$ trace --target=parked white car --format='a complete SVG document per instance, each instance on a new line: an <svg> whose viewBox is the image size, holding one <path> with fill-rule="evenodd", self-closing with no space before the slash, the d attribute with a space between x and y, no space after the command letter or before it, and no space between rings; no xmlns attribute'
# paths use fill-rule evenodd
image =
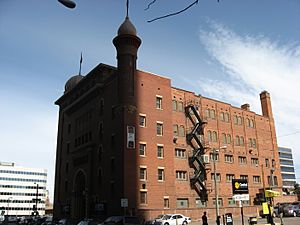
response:
<svg viewBox="0 0 300 225"><path fill-rule="evenodd" d="M158 225L188 225L186 224L191 223L191 218L185 216L181 214L166 214L160 219L156 219L155 223L153 224Z"/></svg>

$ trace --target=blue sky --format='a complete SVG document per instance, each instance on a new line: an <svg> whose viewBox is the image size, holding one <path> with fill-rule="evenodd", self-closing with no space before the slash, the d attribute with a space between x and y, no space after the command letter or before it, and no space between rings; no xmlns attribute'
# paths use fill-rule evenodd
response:
<svg viewBox="0 0 300 225"><path fill-rule="evenodd" d="M131 0L129 13L131 20L135 25L142 42L138 55L138 69L150 72L171 78L173 86L192 91L198 94L223 101L238 107L245 103L249 103L252 111L261 114L259 93L264 90L270 91L275 119L279 146L289 147L293 149L297 180L300 182L300 120L300 103L298 91L300 82L300 1L296 0L239 0L225 1L203 0L186 12L179 15L147 24L147 20L184 8L194 0L158 0L148 11L144 11L150 0ZM80 53L83 52L82 74L86 74L100 62L116 66L116 53L112 41L125 16L125 0L76 0L77 6L74 10L67 9L55 0L42 1L38 0L0 0L0 99L1 103L0 118L0 145L1 161L13 161L23 166L48 168L49 193L53 193L58 107L53 104L63 93L65 83L70 76L78 74Z"/></svg>

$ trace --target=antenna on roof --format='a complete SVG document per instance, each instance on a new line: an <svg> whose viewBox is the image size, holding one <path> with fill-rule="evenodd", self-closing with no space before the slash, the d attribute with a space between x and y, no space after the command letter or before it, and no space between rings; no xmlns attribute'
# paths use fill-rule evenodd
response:
<svg viewBox="0 0 300 225"><path fill-rule="evenodd" d="M82 57L82 53L81 51L80 64L79 71L79 75L81 75L81 67L83 59Z"/></svg>

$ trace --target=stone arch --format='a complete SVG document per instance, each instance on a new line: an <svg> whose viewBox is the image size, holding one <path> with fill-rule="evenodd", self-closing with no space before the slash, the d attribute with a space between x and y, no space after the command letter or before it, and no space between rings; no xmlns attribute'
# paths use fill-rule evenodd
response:
<svg viewBox="0 0 300 225"><path fill-rule="evenodd" d="M81 219L86 217L87 209L87 197L88 199L87 192L87 176L84 170L80 169L79 168L74 175L73 184L73 196L74 196L72 204L72 218L77 219Z"/></svg>

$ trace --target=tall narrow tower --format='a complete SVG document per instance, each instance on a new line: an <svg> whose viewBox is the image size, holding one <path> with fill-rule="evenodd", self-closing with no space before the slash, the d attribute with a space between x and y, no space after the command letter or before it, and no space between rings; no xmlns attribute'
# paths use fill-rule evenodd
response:
<svg viewBox="0 0 300 225"><path fill-rule="evenodd" d="M121 25L118 30L118 35L113 40L113 44L115 45L117 52L117 57L118 79L118 90L120 102L121 104L125 104L133 101L135 94L134 86L135 80L137 53L139 47L141 43L141 39L137 35L136 29L127 16L126 16L125 21Z"/></svg>

